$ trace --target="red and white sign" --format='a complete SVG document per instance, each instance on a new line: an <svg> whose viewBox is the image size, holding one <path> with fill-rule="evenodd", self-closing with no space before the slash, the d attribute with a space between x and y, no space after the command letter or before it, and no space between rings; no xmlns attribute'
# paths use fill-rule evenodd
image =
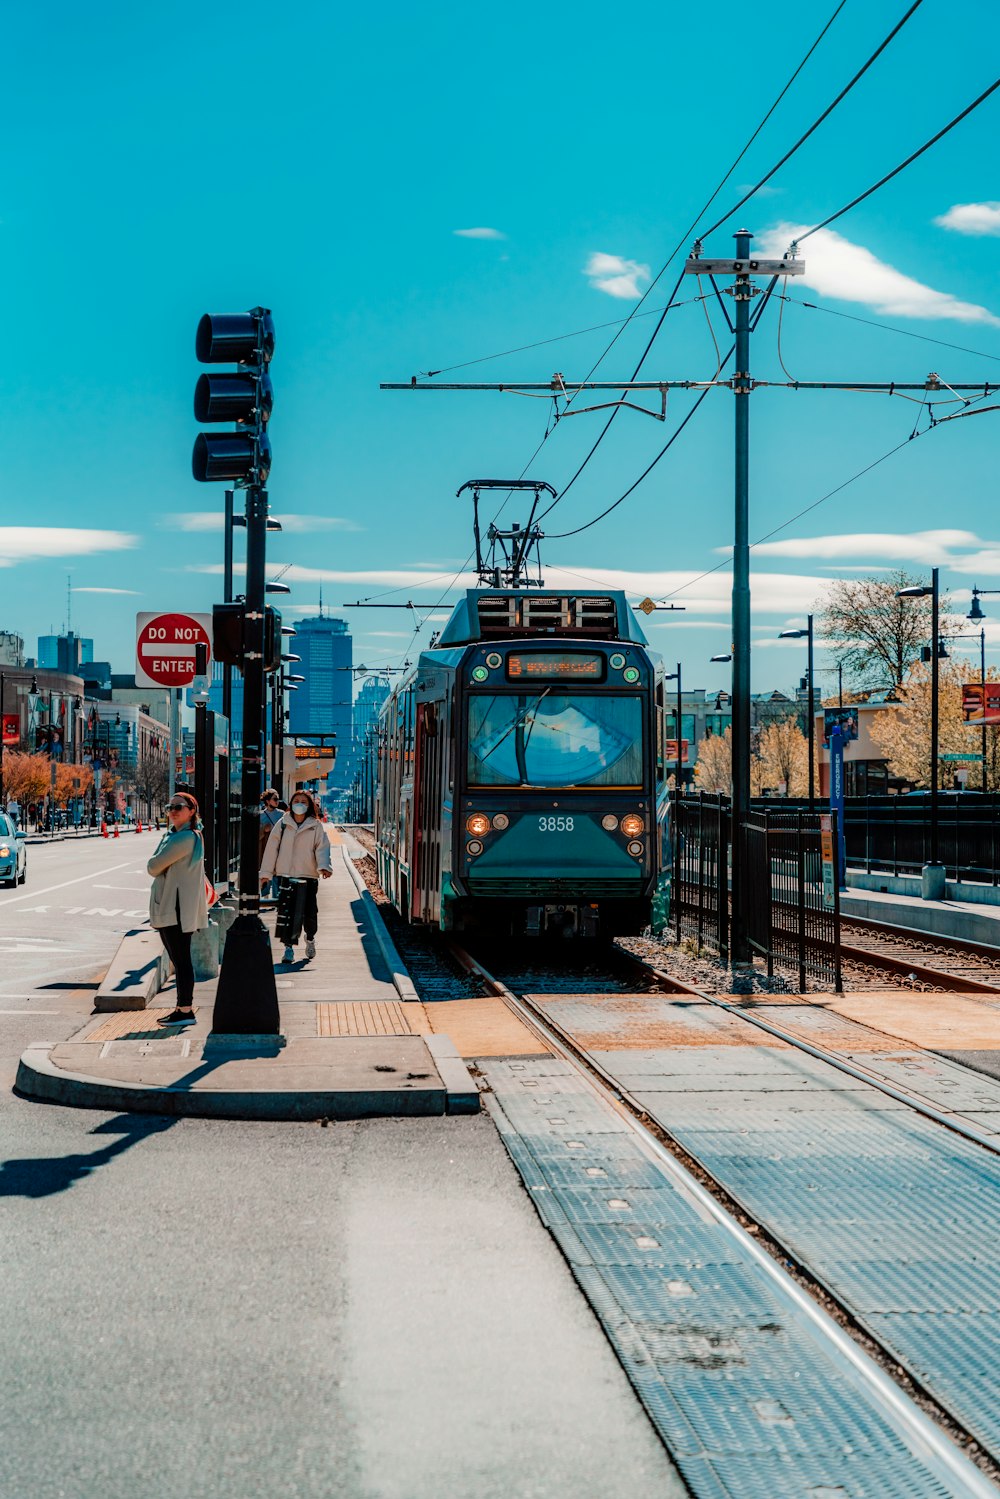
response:
<svg viewBox="0 0 1000 1499"><path fill-rule="evenodd" d="M2 718L2 741L4 745L15 745L19 743L20 737L20 722L18 714L4 714Z"/></svg>
<svg viewBox="0 0 1000 1499"><path fill-rule="evenodd" d="M205 644L211 661L212 618L209 614L153 613L137 613L136 685L166 688L182 688L192 685L196 670L195 646Z"/></svg>

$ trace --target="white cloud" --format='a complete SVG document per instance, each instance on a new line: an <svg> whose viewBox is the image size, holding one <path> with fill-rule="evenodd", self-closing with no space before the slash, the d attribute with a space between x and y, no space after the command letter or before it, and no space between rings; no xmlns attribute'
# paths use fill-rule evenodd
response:
<svg viewBox="0 0 1000 1499"><path fill-rule="evenodd" d="M935 218L934 223L941 227L971 236L1000 236L1000 201L985 201L977 203L955 204L944 214Z"/></svg>
<svg viewBox="0 0 1000 1499"><path fill-rule="evenodd" d="M474 227L470 228L457 229L452 231L455 236L472 239L483 240L505 240L507 235L495 228L487 227Z"/></svg>
<svg viewBox="0 0 1000 1499"><path fill-rule="evenodd" d="M982 306L961 301L948 293L934 290L881 261L862 245L854 244L832 230L819 230L801 247L806 270L798 280L825 296L860 303L887 315L926 319L946 319L1000 327L1000 319ZM793 239L805 232L806 226L785 222L762 234L757 249L762 257L780 257Z"/></svg>
<svg viewBox="0 0 1000 1499"><path fill-rule="evenodd" d="M847 533L788 539L757 544L753 549L756 556L782 557L800 559L846 559L877 557L897 562L909 561L932 565L951 564L952 552L961 547L981 547L985 544L974 533L957 530L935 530L915 533ZM728 555L732 548L716 548L719 555Z"/></svg>
<svg viewBox="0 0 1000 1499"><path fill-rule="evenodd" d="M592 252L582 273L589 277L592 287L616 298L623 299L638 299L641 294L640 281L648 281L651 275L649 266L636 261L600 252Z"/></svg>
<svg viewBox="0 0 1000 1499"><path fill-rule="evenodd" d="M74 586L72 592L77 593L119 595L125 595L140 596L139 591L135 590L110 587Z"/></svg>
<svg viewBox="0 0 1000 1499"><path fill-rule="evenodd" d="M280 522L284 531L293 534L331 530L343 532L360 532L366 528L347 518L296 513L278 513L275 518ZM210 533L221 532L224 524L224 514L218 511L173 513L160 523L162 528L175 529L187 532Z"/></svg>
<svg viewBox="0 0 1000 1499"><path fill-rule="evenodd" d="M0 527L0 566L11 566L18 562L48 558L92 555L99 552L126 550L138 545L139 537L118 531L53 527Z"/></svg>

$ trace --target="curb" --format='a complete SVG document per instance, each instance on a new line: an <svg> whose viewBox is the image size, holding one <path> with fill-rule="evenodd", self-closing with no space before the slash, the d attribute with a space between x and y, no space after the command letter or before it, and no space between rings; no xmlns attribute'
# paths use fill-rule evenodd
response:
<svg viewBox="0 0 1000 1499"><path fill-rule="evenodd" d="M99 1012L136 1011L145 1009L162 987L170 971L169 960L156 934L148 925L124 934L95 996L95 1009Z"/></svg>
<svg viewBox="0 0 1000 1499"><path fill-rule="evenodd" d="M408 974L375 902L346 849L342 844L341 850L345 865L370 917L375 937L395 987L403 1002L419 1002L419 996Z"/></svg>
<svg viewBox="0 0 1000 1499"><path fill-rule="evenodd" d="M81 1108L172 1116L272 1122L312 1121L326 1119L345 1121L386 1117L433 1117L466 1110L449 1110L450 1095L446 1087L432 1090L271 1091L241 1092L237 1090L193 1091L185 1088L111 1082L58 1068L50 1061L51 1045L31 1046L20 1057L14 1091L30 1099Z"/></svg>

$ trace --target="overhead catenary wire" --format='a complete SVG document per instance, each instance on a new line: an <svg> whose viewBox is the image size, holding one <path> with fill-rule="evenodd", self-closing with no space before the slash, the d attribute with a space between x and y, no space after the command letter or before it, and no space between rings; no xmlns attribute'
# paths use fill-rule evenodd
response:
<svg viewBox="0 0 1000 1499"><path fill-rule="evenodd" d="M903 171L965 119L1000 87L999 77L964 109L916 150L862 193L798 237L797 243L801 243L812 235L827 227L879 190Z"/></svg>
<svg viewBox="0 0 1000 1499"><path fill-rule="evenodd" d="M970 354L1000 363L1000 355L959 345L908 329L903 329L878 320L869 319L793 297L787 293L777 294L781 300L793 306L815 311L932 344L956 351Z"/></svg>

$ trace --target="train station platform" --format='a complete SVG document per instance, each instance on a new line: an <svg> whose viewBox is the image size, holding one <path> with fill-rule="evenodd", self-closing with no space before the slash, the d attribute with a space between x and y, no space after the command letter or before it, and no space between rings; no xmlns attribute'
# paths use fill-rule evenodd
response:
<svg viewBox="0 0 1000 1499"><path fill-rule="evenodd" d="M945 937L951 937L1000 947L1000 907L985 903L959 900L927 901L918 896L852 887L840 894L840 907L843 918L857 917L891 923L902 928Z"/></svg>
<svg viewBox="0 0 1000 1499"><path fill-rule="evenodd" d="M74 1106L164 1114L237 1119L344 1119L474 1113L479 1111L479 1091L450 1036L432 1023L406 975L376 907L343 855L351 840L331 829L333 875L318 886L319 922L316 959L304 959L304 938L291 964L282 963L282 947L271 937L282 1034L273 1038L218 1037L211 1032L216 979L195 985L195 1025L179 1028L159 1026L156 1020L175 1005L172 979L145 1010L95 1014L67 1042L30 1047L20 1059L17 1088L28 1096ZM264 917L273 934L274 910Z"/></svg>

